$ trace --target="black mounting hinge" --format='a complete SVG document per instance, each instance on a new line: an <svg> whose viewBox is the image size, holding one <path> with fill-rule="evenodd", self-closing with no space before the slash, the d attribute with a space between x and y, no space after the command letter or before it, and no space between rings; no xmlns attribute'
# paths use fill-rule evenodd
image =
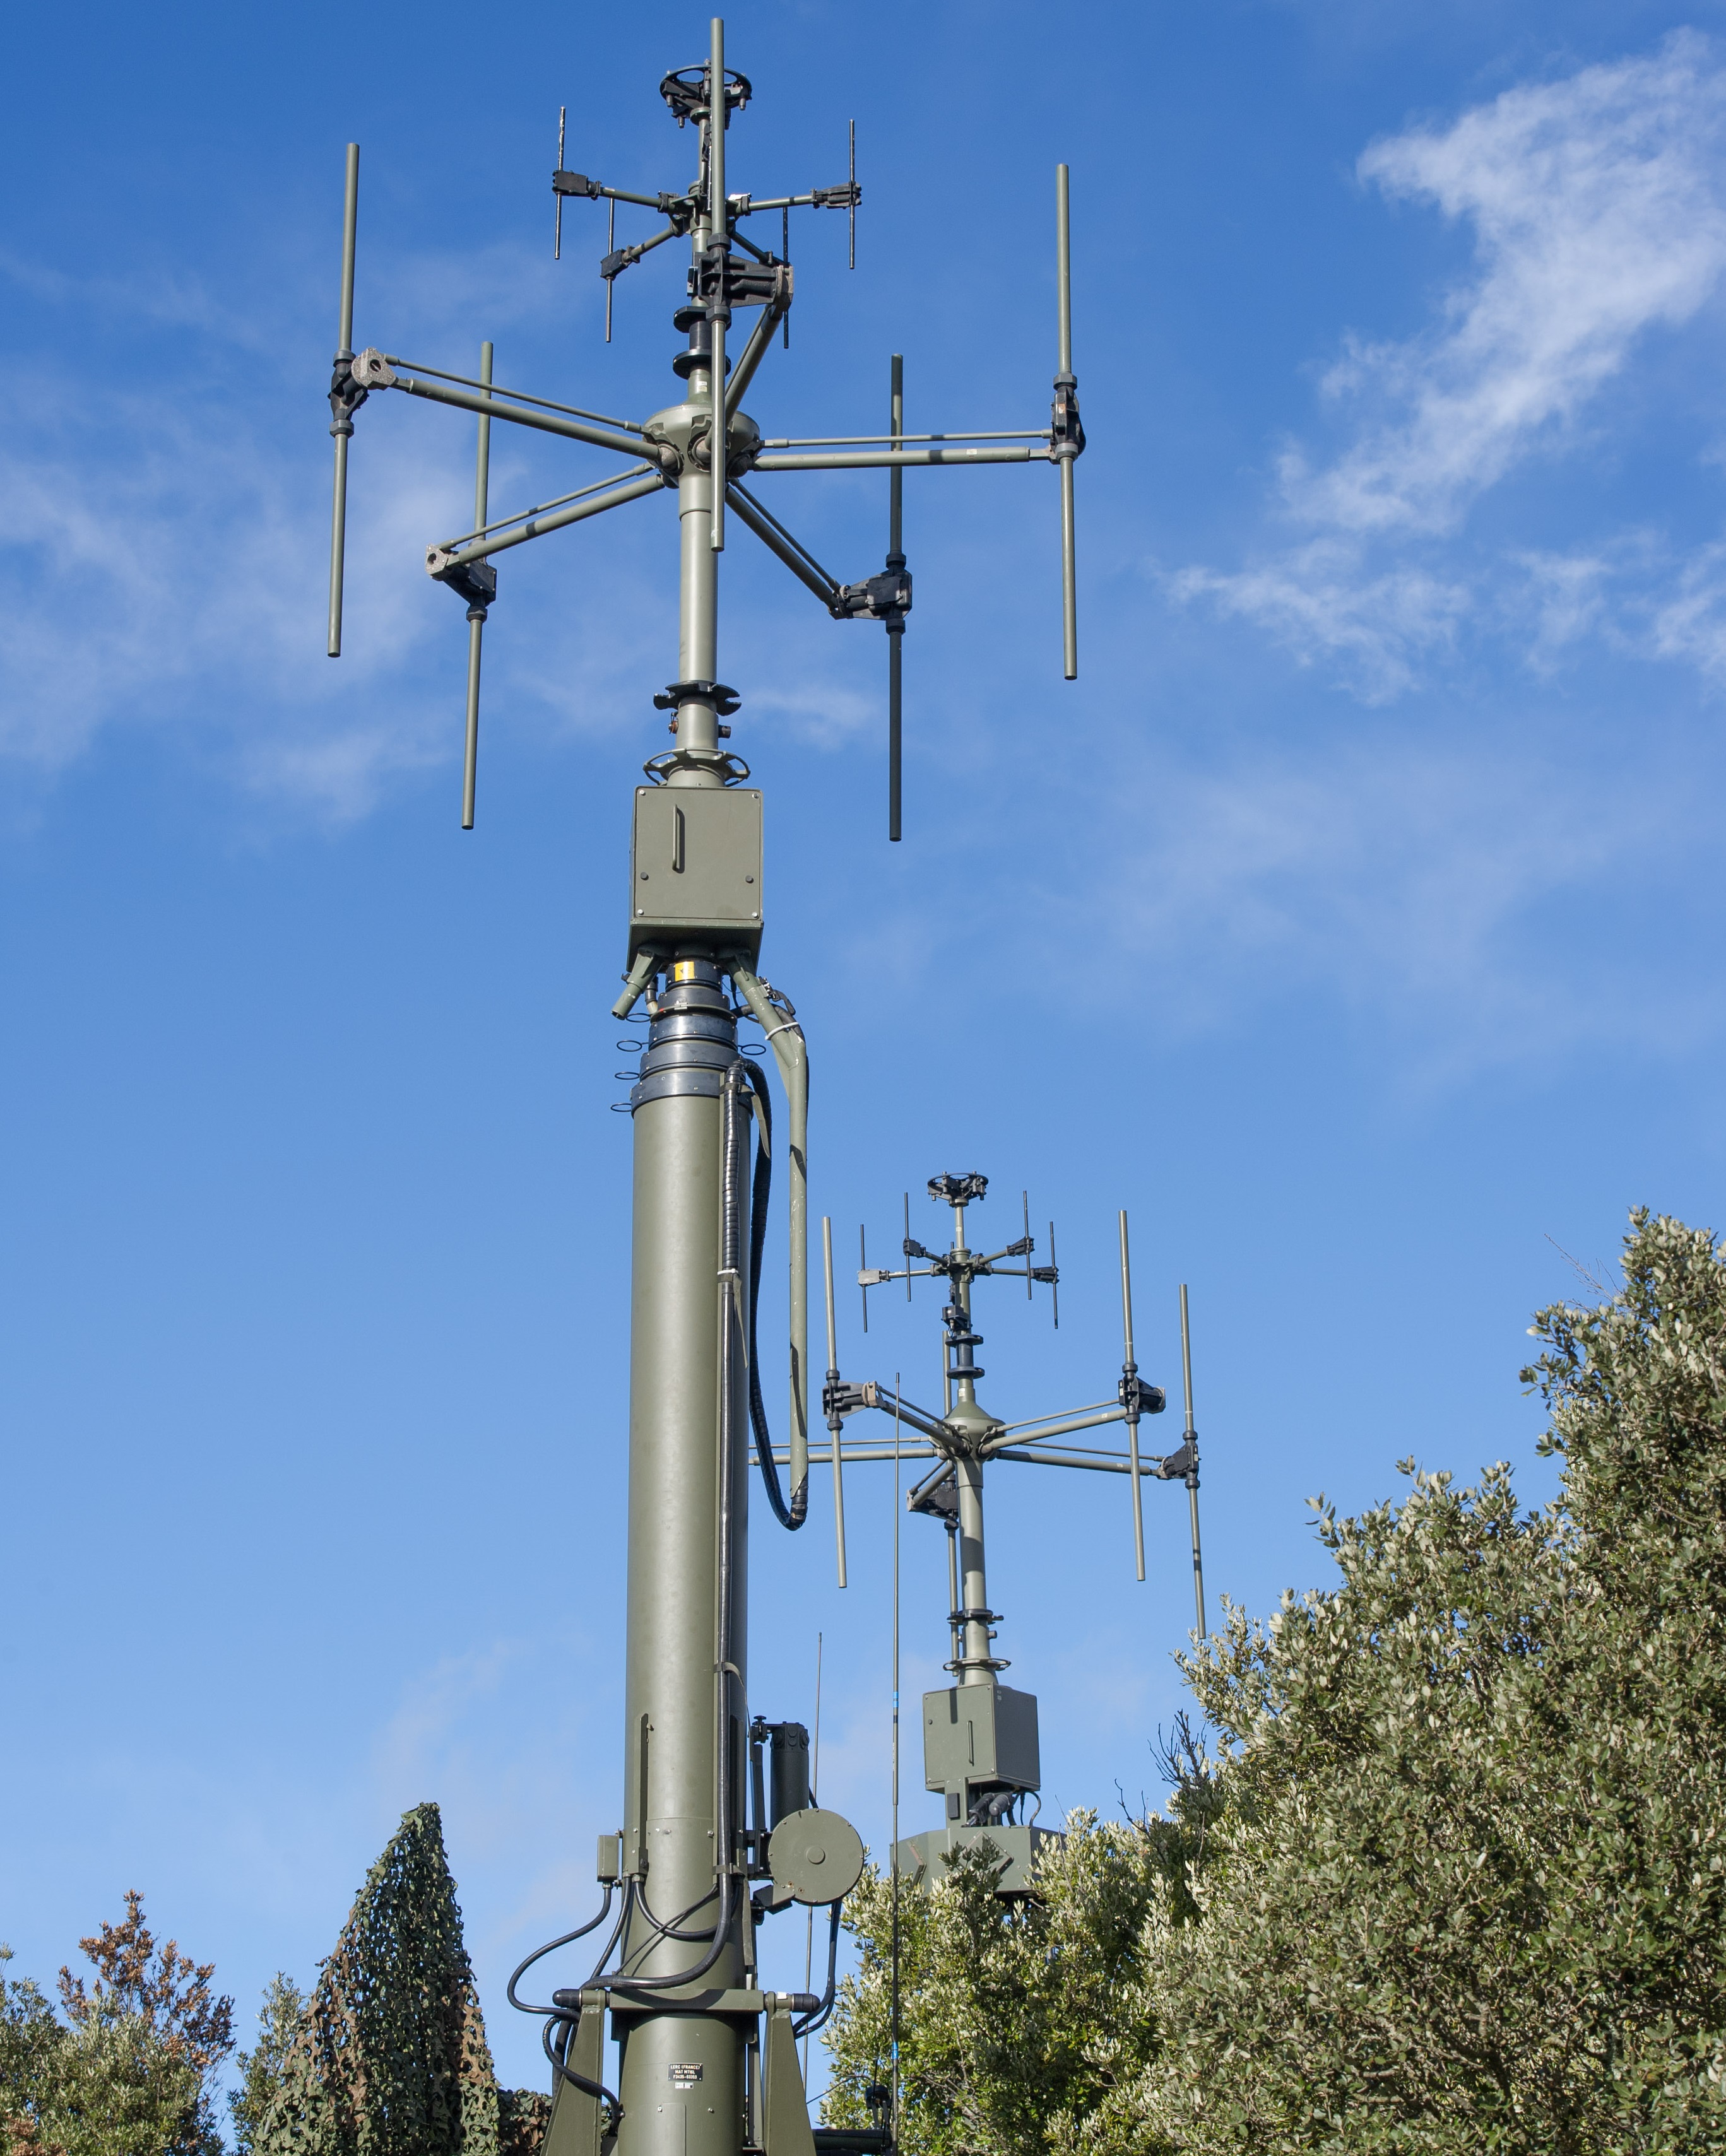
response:
<svg viewBox="0 0 1726 2156"><path fill-rule="evenodd" d="M444 568L430 568L434 580L442 582L468 604L468 619L484 621L497 594L497 576L496 567L489 562L476 560Z"/></svg>
<svg viewBox="0 0 1726 2156"><path fill-rule="evenodd" d="M873 1404L874 1386L830 1378L824 1385L821 1402L824 1418L830 1422Z"/></svg>
<svg viewBox="0 0 1726 2156"><path fill-rule="evenodd" d="M861 184L851 180L831 187L814 188L811 192L811 201L814 207L853 208L861 203L862 192Z"/></svg>
<svg viewBox="0 0 1726 2156"><path fill-rule="evenodd" d="M1166 1394L1163 1389L1150 1383L1139 1377L1135 1366L1131 1366L1119 1381L1117 1394L1120 1403L1129 1414L1153 1414L1164 1412L1166 1406Z"/></svg>
<svg viewBox="0 0 1726 2156"><path fill-rule="evenodd" d="M353 353L341 353L335 357L329 400L332 413L331 435L351 436L353 433L352 415L367 399L370 391L355 379L352 369Z"/></svg>
<svg viewBox="0 0 1726 2156"><path fill-rule="evenodd" d="M560 168L554 171L552 177L552 187L555 193L566 196L579 196L597 199L602 195L602 186L600 182L578 172Z"/></svg>
<svg viewBox="0 0 1726 2156"><path fill-rule="evenodd" d="M1086 439L1080 416L1076 377L1068 372L1055 376L1053 401L1051 406L1051 457L1057 461L1071 461L1085 450Z"/></svg>
<svg viewBox="0 0 1726 2156"><path fill-rule="evenodd" d="M1197 1488L1199 1460L1194 1434L1188 1437L1178 1450L1163 1458L1153 1471L1160 1479L1184 1479L1192 1488Z"/></svg>
<svg viewBox="0 0 1726 2156"><path fill-rule="evenodd" d="M727 321L731 305L767 305L778 297L783 285L785 265L777 262L757 263L732 255L727 243L715 239L706 246L687 274L688 292L706 303L709 319L715 318L717 309L722 309Z"/></svg>
<svg viewBox="0 0 1726 2156"><path fill-rule="evenodd" d="M829 608L835 619L860 619L886 622L890 626L902 624L912 604L912 581L909 572L902 566L854 584L840 586Z"/></svg>

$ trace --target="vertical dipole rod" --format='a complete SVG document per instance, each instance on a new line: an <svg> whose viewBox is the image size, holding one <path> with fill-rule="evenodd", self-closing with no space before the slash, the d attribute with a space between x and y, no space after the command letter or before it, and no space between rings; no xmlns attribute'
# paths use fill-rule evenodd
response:
<svg viewBox="0 0 1726 2156"><path fill-rule="evenodd" d="M1076 680L1077 666L1074 459L1071 455L1060 459L1061 503L1064 656L1064 676L1068 680ZM1071 376L1071 346L1068 167L1063 163L1056 167L1058 328L1058 382Z"/></svg>
<svg viewBox="0 0 1726 2156"><path fill-rule="evenodd" d="M850 199L848 206L849 224L849 268L855 270L855 126L854 119L849 122L849 175Z"/></svg>
<svg viewBox="0 0 1726 2156"><path fill-rule="evenodd" d="M828 1414L834 1490L838 1586L844 1589L847 1584L847 1572L841 1453L842 1420L835 1410ZM828 1353L828 1384L837 1383L839 1375L836 1354L836 1327L830 1217L824 1216L822 1224Z"/></svg>
<svg viewBox="0 0 1726 2156"><path fill-rule="evenodd" d="M475 606L469 610L470 639L463 796L462 829L474 829L475 801L481 655L485 612ZM483 413L477 420L475 529L484 530L488 513L490 417ZM480 374L481 383L490 386L493 377L493 344L486 340L481 346Z"/></svg>
<svg viewBox="0 0 1726 2156"><path fill-rule="evenodd" d="M613 320L613 300L615 286L615 279L608 277L606 283L605 340L609 344L612 340ZM615 250L615 225L616 202L614 197L609 199L608 256Z"/></svg>
<svg viewBox="0 0 1726 2156"><path fill-rule="evenodd" d="M904 1253L905 1265L906 1298L908 1305L912 1300L912 1294L911 1274L912 1260L910 1252L907 1249ZM910 1240L908 1192L903 1194L904 1222L904 1240L907 1245Z"/></svg>
<svg viewBox="0 0 1726 2156"><path fill-rule="evenodd" d="M1136 1380L1137 1370L1134 1348L1128 1214L1123 1208L1118 1215L1124 1347L1123 1364L1129 1383ZM1136 1411L1128 1417L1130 1474L1137 1579L1143 1584L1146 1577L1143 1537L1143 1502L1138 1442L1138 1416Z"/></svg>
<svg viewBox="0 0 1726 2156"><path fill-rule="evenodd" d="M896 619L888 623L889 674L889 841L898 842L902 837L902 726L903 620ZM903 470L896 464L890 468L890 542L886 567L892 572L904 569L902 525ZM903 355L893 354L891 365L891 429L894 449L902 447L903 418Z"/></svg>
<svg viewBox="0 0 1726 2156"><path fill-rule="evenodd" d="M348 444L352 433L352 414L337 415L331 428L335 443L327 652L331 658L341 656L342 645ZM343 234L336 366L351 360L357 227L359 148L356 142L347 145Z"/></svg>
<svg viewBox="0 0 1726 2156"><path fill-rule="evenodd" d="M560 106L557 167L561 173L564 167L567 107ZM555 195L554 261L561 259L561 234L562 194L559 192Z"/></svg>
<svg viewBox="0 0 1726 2156"><path fill-rule="evenodd" d="M725 341L727 305L722 289L711 303L711 424L709 444L711 492L710 547L717 552L724 547L724 506L728 465L728 437ZM725 165L727 106L723 19L711 18L708 135L711 236L722 259L730 239Z"/></svg>
<svg viewBox="0 0 1726 2156"><path fill-rule="evenodd" d="M1029 1227L1028 1191L1022 1191L1022 1201L1024 1234L1026 1248L1025 1260L1028 1302L1033 1300L1033 1286L1031 1261L1032 1252L1030 1233Z"/></svg>
<svg viewBox="0 0 1726 2156"><path fill-rule="evenodd" d="M1189 1448L1189 1465L1185 1480L1189 1493L1197 1630L1201 1640L1208 1636L1205 1610L1198 1504L1197 1434L1194 1419L1188 1291L1187 1284L1181 1283L1179 1291L1181 1341L1185 1418L1184 1444Z"/></svg>
<svg viewBox="0 0 1726 2156"><path fill-rule="evenodd" d="M891 2096L895 2148L898 2145L900 2004L900 1958L898 1830L899 1818L901 1691L900 1643L901 1474L901 1378L896 1371L895 1383L893 1580L891 1698L891 1982L890 2007Z"/></svg>

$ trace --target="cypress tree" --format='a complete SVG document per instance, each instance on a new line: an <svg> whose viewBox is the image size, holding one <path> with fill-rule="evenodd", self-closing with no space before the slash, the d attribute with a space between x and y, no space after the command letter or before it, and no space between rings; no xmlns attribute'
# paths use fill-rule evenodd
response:
<svg viewBox="0 0 1726 2156"><path fill-rule="evenodd" d="M254 2143L257 2156L515 2156L525 2138L512 2129L500 2141L500 2097L443 1843L439 1807L428 1802L410 1811L367 1875L287 2048L278 2088Z"/></svg>

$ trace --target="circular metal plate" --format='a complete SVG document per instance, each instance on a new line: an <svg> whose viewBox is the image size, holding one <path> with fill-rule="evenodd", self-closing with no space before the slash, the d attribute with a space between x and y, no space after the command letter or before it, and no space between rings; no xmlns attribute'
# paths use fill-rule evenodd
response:
<svg viewBox="0 0 1726 2156"><path fill-rule="evenodd" d="M864 1848L856 1830L839 1814L816 1807L787 1815L773 1830L767 1858L773 1880L798 1902L812 1906L827 1905L846 1896L857 1884L864 1866Z"/></svg>

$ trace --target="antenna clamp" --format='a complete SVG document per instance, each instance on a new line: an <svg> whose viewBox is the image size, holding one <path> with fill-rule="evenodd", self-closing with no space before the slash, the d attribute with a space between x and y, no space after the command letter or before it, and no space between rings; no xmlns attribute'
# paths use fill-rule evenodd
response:
<svg viewBox="0 0 1726 2156"><path fill-rule="evenodd" d="M910 572L902 566L855 583L840 586L828 608L835 619L866 619L882 621L891 626L902 624L912 605L912 581Z"/></svg>

